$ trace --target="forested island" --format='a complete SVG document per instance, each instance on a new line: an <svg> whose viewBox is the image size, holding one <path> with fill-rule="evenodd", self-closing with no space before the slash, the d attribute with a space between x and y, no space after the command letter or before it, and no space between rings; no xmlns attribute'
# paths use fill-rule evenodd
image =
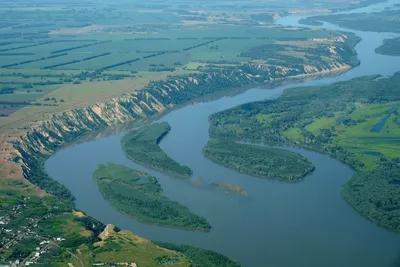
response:
<svg viewBox="0 0 400 267"><path fill-rule="evenodd" d="M299 23L304 25L315 26L322 26L323 24L322 22L315 20L309 17L308 18L304 18L299 20Z"/></svg>
<svg viewBox="0 0 400 267"><path fill-rule="evenodd" d="M203 230L207 231L211 229L210 224L204 218L194 214L186 207L177 202L170 200L161 194L162 189L156 178L149 175L124 166L112 163L108 163L107 165L99 164L93 174L93 178L104 198L114 206L117 210L142 222L155 224L168 227L172 227L196 230Z"/></svg>
<svg viewBox="0 0 400 267"><path fill-rule="evenodd" d="M215 139L209 141L203 149L203 154L214 162L243 173L263 178L268 178L277 179L289 182L298 181L314 170L314 165L304 157L296 153L278 148L273 148L255 145L237 143L232 141Z"/></svg>
<svg viewBox="0 0 400 267"><path fill-rule="evenodd" d="M376 53L385 55L396 56L400 56L400 38L395 38L393 39L388 39L384 40L383 44L377 48L375 50Z"/></svg>
<svg viewBox="0 0 400 267"><path fill-rule="evenodd" d="M187 178L191 177L192 173L191 169L189 167L181 165L169 157L159 146L160 141L167 135L171 128L167 122L157 123L134 130L126 134L121 140L122 148L128 158L133 161L151 168L171 174L175 176Z"/></svg>
<svg viewBox="0 0 400 267"><path fill-rule="evenodd" d="M343 196L356 210L369 219L395 231L400 231L400 117L399 113L400 101L399 87L400 81L400 72L391 77L385 78L377 76L367 76L327 86L294 88L286 90L282 96L277 99L250 103L212 115L210 119L210 135L215 138L226 138L271 144L287 144L300 146L325 153L348 164L355 169L355 173L349 181L343 185L341 191Z"/></svg>

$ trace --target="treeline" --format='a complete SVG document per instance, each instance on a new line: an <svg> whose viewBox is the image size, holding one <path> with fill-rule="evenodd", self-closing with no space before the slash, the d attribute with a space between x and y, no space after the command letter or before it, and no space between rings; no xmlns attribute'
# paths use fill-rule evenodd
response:
<svg viewBox="0 0 400 267"><path fill-rule="evenodd" d="M121 212L142 222L156 224L169 227L175 227L198 230L208 230L212 227L208 223L205 218L195 215L186 207L174 201L172 201L162 195L162 189L156 178L145 173L140 172L118 164L110 163L106 165L99 164L95 171L93 177L103 196L109 202Z"/></svg>
<svg viewBox="0 0 400 267"><path fill-rule="evenodd" d="M22 65L35 62L43 61L49 59L60 57L68 55L68 53L63 53L65 54L51 55L53 56L44 57L37 59L23 61L16 63L5 65L1 66L0 68L8 68Z"/></svg>
<svg viewBox="0 0 400 267"><path fill-rule="evenodd" d="M136 58L134 59L125 61L111 65L107 66L101 68L100 70L106 70L114 68L120 66L128 64L141 60L140 58Z"/></svg>
<svg viewBox="0 0 400 267"><path fill-rule="evenodd" d="M29 168L25 165L22 166L24 175L26 179L30 181L31 183L44 190L48 193L56 197L62 201L66 203L72 207L73 205L74 197L66 187L52 179L46 172L44 168L44 159L39 155L22 155L22 157L26 159L25 163L29 164Z"/></svg>
<svg viewBox="0 0 400 267"><path fill-rule="evenodd" d="M85 48L93 46L107 43L112 42L111 40L106 40L108 41L105 41L89 44L77 46L72 47L64 49L53 51L52 50L51 54L62 53L62 52L66 52L83 48Z"/></svg>
<svg viewBox="0 0 400 267"><path fill-rule="evenodd" d="M107 53L103 53L98 55L92 56L85 58L77 60L75 60L67 62L57 64L43 67L43 69L50 69L63 66L72 64L86 61L101 57L102 57L112 54L108 52Z"/></svg>
<svg viewBox="0 0 400 267"><path fill-rule="evenodd" d="M136 130L134 130L126 134L121 140L122 149L123 149L128 158L135 162L139 163L154 169L169 173L176 176L188 178L193 174L189 167L181 165L172 159L160 148L159 143L168 133L171 129L168 123L164 122L165 123L158 123L147 126L144 126Z"/></svg>
<svg viewBox="0 0 400 267"><path fill-rule="evenodd" d="M217 40L214 40L206 42L196 45L189 47L183 49L182 51L186 51L191 50L195 48L196 48L210 44L215 42L219 39L215 39Z"/></svg>
<svg viewBox="0 0 400 267"><path fill-rule="evenodd" d="M136 53L179 53L179 50L161 50L157 51L153 50L136 50Z"/></svg>
<svg viewBox="0 0 400 267"><path fill-rule="evenodd" d="M35 53L1 53L0 56L28 56L35 55Z"/></svg>
<svg viewBox="0 0 400 267"><path fill-rule="evenodd" d="M0 49L0 53L2 52L6 52L20 49L33 47L37 46L44 45L52 43L51 41L47 42L43 42L34 44L27 45L16 47L4 49Z"/></svg>

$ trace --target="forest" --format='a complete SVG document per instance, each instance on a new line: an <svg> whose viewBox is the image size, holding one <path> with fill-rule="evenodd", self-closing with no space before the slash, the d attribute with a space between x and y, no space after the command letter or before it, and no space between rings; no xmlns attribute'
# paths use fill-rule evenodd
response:
<svg viewBox="0 0 400 267"><path fill-rule="evenodd" d="M122 148L127 157L133 161L151 168L174 175L179 177L190 178L193 173L189 167L181 165L169 157L159 146L160 141L167 135L171 128L168 123L164 122L165 123L157 123L134 130L126 134L121 140Z"/></svg>
<svg viewBox="0 0 400 267"><path fill-rule="evenodd" d="M214 162L236 170L243 173L263 178L271 178L291 182L297 181L302 179L308 174L314 170L314 165L304 157L296 153L282 149L255 145L237 143L229 140L219 140L215 139L209 141L203 149L203 154Z"/></svg>
<svg viewBox="0 0 400 267"><path fill-rule="evenodd" d="M400 56L400 38L395 38L393 39L386 39L382 45L375 49L375 52L379 54L395 56Z"/></svg>
<svg viewBox="0 0 400 267"><path fill-rule="evenodd" d="M293 88L286 91L278 99L250 103L212 115L210 119L210 133L213 138L227 138L234 140L246 141L276 145L288 144L303 147L322 152L350 165L355 170L355 174L341 189L343 197L357 210L367 218L395 231L400 231L400 160L400 133L399 112L400 96L399 92L400 72L391 77L367 76L327 86Z"/></svg>
<svg viewBox="0 0 400 267"><path fill-rule="evenodd" d="M139 221L168 227L172 227L193 230L202 230L207 231L211 229L210 224L204 218L194 214L188 208L177 202L171 200L162 195L162 189L156 178L152 176L118 164L108 163L107 165L99 164L93 174L93 178L97 185L105 200L109 202L119 211Z"/></svg>

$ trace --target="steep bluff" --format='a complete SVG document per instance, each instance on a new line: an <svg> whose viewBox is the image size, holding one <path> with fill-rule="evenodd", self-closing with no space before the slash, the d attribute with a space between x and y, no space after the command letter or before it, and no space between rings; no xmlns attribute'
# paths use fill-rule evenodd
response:
<svg viewBox="0 0 400 267"><path fill-rule="evenodd" d="M151 82L141 90L110 99L104 102L96 103L84 108L75 109L70 111L52 115L48 120L41 122L38 126L29 128L21 138L13 143L15 150L16 157L21 164L25 178L31 182L49 193L66 200L74 200L72 196L65 187L52 180L44 171L44 160L62 145L90 132L108 127L108 126L125 123L147 118L199 97L226 90L280 79L288 77L300 77L325 74L327 70L333 72L348 70L351 66L342 58L338 58L337 62L328 66L325 63L323 68L311 68L307 66L294 66L290 69L270 66L264 63L252 63L235 66L212 66L206 71L180 76L170 76L165 81ZM356 52L352 50L353 57Z"/></svg>

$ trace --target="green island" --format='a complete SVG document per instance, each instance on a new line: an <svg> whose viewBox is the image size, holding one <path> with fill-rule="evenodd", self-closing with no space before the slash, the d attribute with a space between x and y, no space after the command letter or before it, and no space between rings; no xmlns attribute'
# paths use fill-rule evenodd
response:
<svg viewBox="0 0 400 267"><path fill-rule="evenodd" d="M134 130L126 134L121 140L122 149L129 159L133 161L151 168L165 172L179 177L190 178L193 173L189 167L181 165L172 159L160 148L159 143L168 133L171 128L167 122L157 123Z"/></svg>
<svg viewBox="0 0 400 267"><path fill-rule="evenodd" d="M323 15L308 17L299 21L301 23L307 25L319 25L320 21L328 22L339 25L340 27L363 31L384 32L389 32L400 33L400 10L386 10L381 12L366 13L344 14L327 15Z"/></svg>
<svg viewBox="0 0 400 267"><path fill-rule="evenodd" d="M315 87L303 87L286 90L282 96L277 99L250 103L212 115L210 119L210 133L213 138L226 138L271 144L287 144L299 146L325 153L350 165L355 171L351 179L342 186L341 191L344 198L358 211L367 218L383 226L395 231L400 231L400 118L399 110L400 102L399 86L400 82L400 72L391 77L367 76L327 86Z"/></svg>
<svg viewBox="0 0 400 267"><path fill-rule="evenodd" d="M392 39L388 39L384 40L383 44L377 48L375 50L376 53L385 55L396 56L400 56L400 38L394 38Z"/></svg>
<svg viewBox="0 0 400 267"><path fill-rule="evenodd" d="M312 19L312 17L307 17L309 18L304 18L299 20L299 23L304 25L313 26L322 26L323 24L323 23L317 20Z"/></svg>
<svg viewBox="0 0 400 267"><path fill-rule="evenodd" d="M230 183L218 182L213 182L212 185L223 189L225 190L239 194L243 196L247 196L247 192L242 188L236 185Z"/></svg>
<svg viewBox="0 0 400 267"><path fill-rule="evenodd" d="M207 231L212 228L208 223L205 218L195 215L186 207L176 202L170 200L162 195L162 189L156 178L149 175L124 166L112 163L108 163L107 165L99 164L93 174L93 178L104 198L114 206L117 210L142 222L155 224L163 226L197 230L203 230Z"/></svg>
<svg viewBox="0 0 400 267"><path fill-rule="evenodd" d="M314 170L314 165L304 157L296 153L278 148L273 148L255 145L243 144L225 140L215 139L209 141L203 149L203 154L214 162L236 170L243 173L263 178L270 178L277 179L289 182L297 181L302 179Z"/></svg>

